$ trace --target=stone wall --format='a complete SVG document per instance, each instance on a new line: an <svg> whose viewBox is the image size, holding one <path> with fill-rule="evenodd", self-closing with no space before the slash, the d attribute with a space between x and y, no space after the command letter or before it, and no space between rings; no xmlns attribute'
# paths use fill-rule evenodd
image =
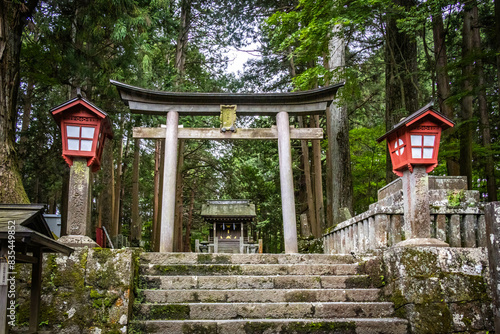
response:
<svg viewBox="0 0 500 334"><path fill-rule="evenodd" d="M70 257L53 254L44 255L41 305L40 316L40 332L77 334L126 333L128 325L133 299L135 256L133 251L128 249L117 250L94 248L96 249L79 248ZM31 276L31 265L18 265L17 290L17 321L18 327L13 330L22 330L28 325Z"/></svg>
<svg viewBox="0 0 500 334"><path fill-rule="evenodd" d="M486 333L493 330L493 312L489 280L487 253L484 248L446 248L420 247L408 248L397 247L384 250L380 256L371 259L363 263L364 269L382 290L382 298L394 303L397 316L408 319L410 326L409 332L414 334L427 333L455 333L459 332L474 333Z"/></svg>
<svg viewBox="0 0 500 334"><path fill-rule="evenodd" d="M361 254L375 250L390 247L406 239L404 221L402 182L401 177L379 190L377 202L370 205L369 210L339 224L323 236L324 252L328 254L348 254L352 252ZM466 177L443 177L429 176L429 190L431 233L431 237L444 241L452 247L486 247L486 232L483 207L479 201L479 191L466 190Z"/></svg>

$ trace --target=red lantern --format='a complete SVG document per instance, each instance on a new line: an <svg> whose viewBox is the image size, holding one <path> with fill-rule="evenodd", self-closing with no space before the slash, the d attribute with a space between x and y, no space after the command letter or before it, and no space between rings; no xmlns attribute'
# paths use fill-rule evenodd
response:
<svg viewBox="0 0 500 334"><path fill-rule="evenodd" d="M104 143L106 138L112 139L113 135L110 122L107 114L87 100L81 97L77 97L62 104L54 108L50 111L58 125L60 126L62 135L63 157L70 167L73 165L73 158L78 157L87 158L87 166L92 167L92 171L95 172L100 169L101 159Z"/></svg>
<svg viewBox="0 0 500 334"><path fill-rule="evenodd" d="M429 104L396 124L393 129L376 140L380 142L387 138L388 146L393 167L393 172L399 176L402 176L405 169L409 169L413 173L413 165L427 165L427 173L431 172L437 165L438 161L437 162L440 141L441 131L454 126L453 122L443 115L433 110L432 104Z"/></svg>

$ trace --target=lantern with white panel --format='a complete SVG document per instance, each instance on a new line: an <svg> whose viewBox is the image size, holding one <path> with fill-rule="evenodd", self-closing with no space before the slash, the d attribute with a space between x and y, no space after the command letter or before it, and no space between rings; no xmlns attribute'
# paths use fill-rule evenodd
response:
<svg viewBox="0 0 500 334"><path fill-rule="evenodd" d="M428 186L428 175L438 164L438 156L440 140L442 131L454 126L453 122L445 116L433 110L432 103L405 118L392 129L377 140L379 142L387 140L394 173L402 178L404 207L404 230L406 240L400 243L401 246L447 246L447 244L431 237Z"/></svg>
<svg viewBox="0 0 500 334"><path fill-rule="evenodd" d="M98 245L90 237L92 233L90 221L90 181L91 173L99 170L101 166L101 158L104 146L105 140L112 139L113 135L110 121L106 113L87 100L79 96L52 109L51 113L61 129L62 147L62 156L70 167L70 180L68 200L68 212L66 225L63 232L65 234L59 241L70 246L87 246L94 247Z"/></svg>
<svg viewBox="0 0 500 334"><path fill-rule="evenodd" d="M55 120L61 129L63 157L70 167L72 167L74 158L85 158L87 161L87 166L92 167L92 171L95 172L100 169L101 159L104 143L107 138L112 139L113 135L110 122L106 113L84 98L79 97L66 102L59 106L52 109L51 112Z"/></svg>

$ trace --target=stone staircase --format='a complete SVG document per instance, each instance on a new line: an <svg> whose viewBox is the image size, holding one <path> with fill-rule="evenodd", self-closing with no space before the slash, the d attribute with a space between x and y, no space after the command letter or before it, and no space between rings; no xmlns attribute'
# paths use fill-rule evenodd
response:
<svg viewBox="0 0 500 334"><path fill-rule="evenodd" d="M132 321L129 333L342 333L407 333L407 321L394 317L394 304L378 301L379 290L370 288L370 278L358 272L359 267L350 256L310 254L215 254L180 253L143 253L140 258L138 295L134 304Z"/></svg>

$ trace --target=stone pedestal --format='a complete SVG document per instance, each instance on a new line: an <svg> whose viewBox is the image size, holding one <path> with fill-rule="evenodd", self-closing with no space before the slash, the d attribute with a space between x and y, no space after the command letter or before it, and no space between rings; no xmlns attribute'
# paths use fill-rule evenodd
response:
<svg viewBox="0 0 500 334"><path fill-rule="evenodd" d="M98 247L97 243L89 237L92 235L90 217L90 167L88 167L86 159L80 158L74 158L73 164L70 168L70 174L68 200L68 210L66 235L60 238L58 241L71 247Z"/></svg>
<svg viewBox="0 0 500 334"><path fill-rule="evenodd" d="M413 172L407 169L403 172L402 181L404 212L404 224L403 228L405 240L395 245L398 246L407 247L418 246L449 247L448 244L440 240L431 237L430 205L429 196L429 179L426 170L426 166L420 165L413 166Z"/></svg>

